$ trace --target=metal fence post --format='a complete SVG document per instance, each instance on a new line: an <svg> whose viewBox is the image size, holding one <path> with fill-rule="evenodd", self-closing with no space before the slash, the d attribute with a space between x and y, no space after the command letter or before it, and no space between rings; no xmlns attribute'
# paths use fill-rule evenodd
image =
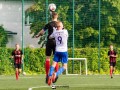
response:
<svg viewBox="0 0 120 90"><path fill-rule="evenodd" d="M25 17L24 8L24 0L22 0L22 51L24 56L24 17L25 19L24 15ZM24 73L24 58L22 61L22 70Z"/></svg>

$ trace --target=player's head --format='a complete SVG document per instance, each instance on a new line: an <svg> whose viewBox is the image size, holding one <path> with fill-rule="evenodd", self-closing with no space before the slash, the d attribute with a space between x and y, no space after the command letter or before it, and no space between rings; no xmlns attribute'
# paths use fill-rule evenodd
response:
<svg viewBox="0 0 120 90"><path fill-rule="evenodd" d="M61 21L57 21L56 25L57 23L57 30L62 30L63 28L63 23Z"/></svg>
<svg viewBox="0 0 120 90"><path fill-rule="evenodd" d="M16 45L15 43L15 48L18 50L20 47L18 43Z"/></svg>
<svg viewBox="0 0 120 90"><path fill-rule="evenodd" d="M110 48L110 50L113 50L113 45L111 43Z"/></svg>
<svg viewBox="0 0 120 90"><path fill-rule="evenodd" d="M58 17L58 16L57 12L52 12L52 19L57 19Z"/></svg>

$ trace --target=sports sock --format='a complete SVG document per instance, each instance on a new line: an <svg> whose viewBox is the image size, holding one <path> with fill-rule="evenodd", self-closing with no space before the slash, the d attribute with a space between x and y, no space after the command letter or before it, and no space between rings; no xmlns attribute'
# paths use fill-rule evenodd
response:
<svg viewBox="0 0 120 90"><path fill-rule="evenodd" d="M55 72L57 72L59 68L59 64L57 63L55 68Z"/></svg>
<svg viewBox="0 0 120 90"><path fill-rule="evenodd" d="M110 76L112 76L112 69L110 69Z"/></svg>
<svg viewBox="0 0 120 90"><path fill-rule="evenodd" d="M63 74L61 73L65 70L62 66L61 69L60 67L57 73L56 71L56 76L61 75L59 74Z"/></svg>
<svg viewBox="0 0 120 90"><path fill-rule="evenodd" d="M18 80L18 71L16 71L15 75L16 73L16 80Z"/></svg>
<svg viewBox="0 0 120 90"><path fill-rule="evenodd" d="M50 60L46 60L45 65L46 76L48 76L49 71L50 67Z"/></svg>
<svg viewBox="0 0 120 90"><path fill-rule="evenodd" d="M52 66L50 68L49 76L52 76L53 73L55 68Z"/></svg>

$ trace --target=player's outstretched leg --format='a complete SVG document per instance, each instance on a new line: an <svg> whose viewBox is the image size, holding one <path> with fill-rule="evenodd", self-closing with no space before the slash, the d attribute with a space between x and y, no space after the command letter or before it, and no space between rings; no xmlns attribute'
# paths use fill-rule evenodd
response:
<svg viewBox="0 0 120 90"><path fill-rule="evenodd" d="M52 78L52 82L56 82L59 75L62 74L63 71L65 70L64 67L62 67L57 71L59 72L53 73Z"/></svg>
<svg viewBox="0 0 120 90"><path fill-rule="evenodd" d="M54 83L56 83L58 79L58 76L56 76L54 80L51 81Z"/></svg>
<svg viewBox="0 0 120 90"><path fill-rule="evenodd" d="M55 68L55 72L57 72L59 69L59 64L57 63ZM54 83L57 81L58 77L58 75L53 82Z"/></svg>
<svg viewBox="0 0 120 90"><path fill-rule="evenodd" d="M48 80L48 75L50 67L50 59L46 59L45 65L46 77L45 83L46 82L47 84Z"/></svg>
<svg viewBox="0 0 120 90"><path fill-rule="evenodd" d="M52 83L52 76L49 76L48 79L48 85L50 86Z"/></svg>
<svg viewBox="0 0 120 90"><path fill-rule="evenodd" d="M51 65L50 70L48 78L48 83L47 81L48 85L50 85L52 84L52 75L54 71L55 68L52 66Z"/></svg>
<svg viewBox="0 0 120 90"><path fill-rule="evenodd" d="M58 80L56 78L59 76L56 76L56 73L53 73L52 78L52 82L54 83Z"/></svg>

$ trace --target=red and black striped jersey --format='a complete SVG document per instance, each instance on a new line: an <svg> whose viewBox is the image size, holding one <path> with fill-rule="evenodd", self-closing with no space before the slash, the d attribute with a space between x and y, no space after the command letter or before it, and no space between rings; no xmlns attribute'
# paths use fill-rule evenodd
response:
<svg viewBox="0 0 120 90"><path fill-rule="evenodd" d="M108 56L110 56L109 59L110 57L110 62L116 62L116 57L112 57L111 55L116 55L116 51L112 50L113 51L109 50L108 52Z"/></svg>
<svg viewBox="0 0 120 90"><path fill-rule="evenodd" d="M22 62L22 54L23 54L21 50L14 50L12 53L13 58L14 56L14 63L17 64L21 64Z"/></svg>

